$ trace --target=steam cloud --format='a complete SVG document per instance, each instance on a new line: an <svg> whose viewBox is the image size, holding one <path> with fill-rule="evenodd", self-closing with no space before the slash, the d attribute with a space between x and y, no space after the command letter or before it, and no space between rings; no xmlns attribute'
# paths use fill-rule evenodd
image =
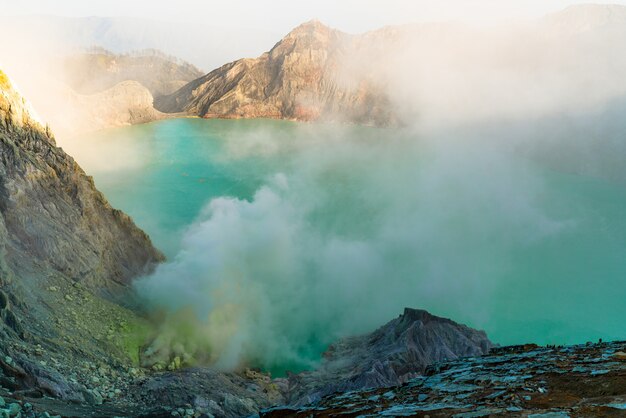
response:
<svg viewBox="0 0 626 418"><path fill-rule="evenodd" d="M248 201L224 197L210 201L186 234L179 255L136 284L141 294L169 318L154 349L210 354L207 360L226 369L246 363L273 369L310 367L321 351L338 337L372 330L407 306L427 307L480 327L491 313L484 301L489 300L511 263L511 254L575 228L577 220L554 217L545 206L545 184L536 167L539 161L557 169L609 177L610 155L624 150L623 141L613 141L624 125L607 115L619 108L626 86L620 80L626 61L613 53L626 45L616 33L608 30L571 33L563 17L552 17L529 27L478 29L429 25L355 54L344 65L347 74L364 70L384 82L396 109L408 126L399 130L351 129L325 125L304 128L286 145L270 137L233 139L233 159L263 143L263 152L283 152L286 147L295 155L288 171L278 173ZM184 335L172 330L186 323L192 330ZM600 125L607 116L613 124Z"/></svg>
<svg viewBox="0 0 626 418"><path fill-rule="evenodd" d="M321 350L337 337L367 331L394 315L404 306L419 306L456 311L457 315L478 324L489 312L474 309L490 295L494 281L506 266L509 245L524 245L566 227L543 214L536 199L542 184L523 163L500 151L488 152L468 146L457 146L453 153L446 144L415 144L412 135L398 132L396 138L380 138L390 132L374 130L367 138L336 132L315 139L303 134L293 172L277 174L248 201L223 197L211 201L185 236L179 256L136 285L142 295L173 314L192 307L196 320L196 335L220 367L231 368L238 366L242 360L268 368L310 366ZM450 302L464 300L473 312ZM503 230L510 236L502 240Z"/></svg>
<svg viewBox="0 0 626 418"><path fill-rule="evenodd" d="M405 305L430 309L480 327L491 314L487 302L500 285L517 251L576 229L579 220L555 217L545 202L546 184L536 165L624 182L626 87L626 36L623 21L604 21L588 10L581 9L517 27L481 29L451 25L423 25L408 29L401 37L383 29L383 37L367 39L368 48L354 51L344 63L337 83L361 76L379 79L406 127L386 130L321 125L301 126L294 138L276 138L262 133L230 139L231 159L251 153L286 155L290 168L272 175L249 202L224 196L210 201L184 236L179 254L135 285L147 302L163 312L161 332L152 347L156 356L186 355L228 370L247 363L277 370L311 367L321 351L338 337L368 331L396 315ZM65 112L57 99L63 94L56 78L36 72L58 56L26 55L24 48L11 51L5 42L2 53L9 73L19 74L26 94L39 110ZM72 139L60 138L87 168L110 165ZM128 150L128 140L110 146L120 147L123 166L142 167L142 150ZM32 35L27 45L36 45L41 39Z"/></svg>

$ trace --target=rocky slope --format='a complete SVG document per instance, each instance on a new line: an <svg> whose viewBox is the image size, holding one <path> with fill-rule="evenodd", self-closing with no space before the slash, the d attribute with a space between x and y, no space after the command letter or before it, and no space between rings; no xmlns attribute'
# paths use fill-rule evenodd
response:
<svg viewBox="0 0 626 418"><path fill-rule="evenodd" d="M613 342L564 347L541 347L529 345L493 349L489 355L440 363L430 366L423 375L415 378L400 386L331 395L313 404L300 407L280 407L263 411L260 417L322 417L353 416L370 417L379 416L444 417L466 418L485 417L522 417L545 418L594 417L622 417L626 408L626 342Z"/></svg>
<svg viewBox="0 0 626 418"><path fill-rule="evenodd" d="M55 95L56 101L40 103L44 114L56 133L64 137L72 136L84 132L143 123L163 119L169 116L156 110L153 105L154 97L171 93L201 75L200 70L190 64L154 50L139 51L131 54L114 54L100 48L93 48L88 52L72 55L65 59L58 72L64 82L58 86L59 92ZM59 97L63 98L63 102L59 104Z"/></svg>
<svg viewBox="0 0 626 418"><path fill-rule="evenodd" d="M147 235L136 227L130 218L121 212L112 208L101 193L97 191L92 181L69 156L56 146L51 133L37 122L24 99L13 90L7 77L3 74L3 82L0 99L1 140L0 145L0 228L2 240L2 263L5 277L18 276L28 272L45 271L59 273L94 289L114 289L128 284L131 278L146 271L151 264L162 259L162 255L153 248Z"/></svg>
<svg viewBox="0 0 626 418"><path fill-rule="evenodd" d="M344 77L341 73L344 64L363 44L361 39L327 27L316 21L311 21L296 28L279 42L268 52L255 59L243 59L225 65L190 83L171 95L155 99L155 107L164 113L185 112L207 118L276 118L307 121L321 118L346 120L359 123L382 125L392 123L393 117L387 99L381 88L364 72Z"/></svg>
<svg viewBox="0 0 626 418"><path fill-rule="evenodd" d="M72 91L66 91L66 101L74 108L73 117L68 118L61 115L56 121L58 128L65 132L75 133L145 123L169 117L153 108L153 96L148 89L138 82L129 80L121 82L106 90L88 95L78 94Z"/></svg>
<svg viewBox="0 0 626 418"><path fill-rule="evenodd" d="M49 123L60 143L66 144L72 141L79 141L78 135L97 130L153 121L173 116L156 111L153 106L154 96L169 93L201 75L200 71L192 65L154 50L141 51L130 54L114 54L100 48L92 48L88 52L78 53L43 51L40 55L25 57L19 48L4 45L0 48L5 56L4 60L17 76L21 90L25 92L45 121Z"/></svg>
<svg viewBox="0 0 626 418"><path fill-rule="evenodd" d="M204 75L198 68L184 61L166 55L156 50L146 50L125 54L116 54L101 48L92 48L86 52L69 56L64 63L64 73L67 84L79 94L88 95L108 90L118 84L130 80L145 86L154 97L170 94L192 81Z"/></svg>
<svg viewBox="0 0 626 418"><path fill-rule="evenodd" d="M483 331L477 331L449 320L432 315L423 310L405 309L404 313L369 335L344 339L331 346L324 356L324 360L317 370L290 376L289 383L288 397L291 402L298 404L305 404L335 392L344 392L358 389L395 386L423 373L427 366L437 362L487 354L493 346Z"/></svg>
<svg viewBox="0 0 626 418"><path fill-rule="evenodd" d="M6 75L0 71L0 339L0 381L4 387L27 391L36 389L40 393L83 401L93 395L77 376L70 380L71 372L86 362L98 360L113 365L129 364L139 349L136 333L144 321L122 305L132 306L133 298L128 285L132 278L150 271L153 264L163 259L161 253L153 247L147 235L135 226L132 220L119 210L113 209L74 160L57 147L49 129L39 123L29 105L15 90Z"/></svg>
<svg viewBox="0 0 626 418"><path fill-rule="evenodd" d="M155 100L155 107L164 113L183 112L207 118L275 118L304 121L319 120L345 121L371 125L412 125L417 121L424 126L449 125L451 120L474 123L490 118L518 118L525 114L542 115L557 114L565 109L579 109L603 104L625 93L619 81L626 65L621 57L626 45L626 7L617 5L578 5L538 20L522 24L483 28L451 23L423 24L389 27L357 35L349 35L314 21L299 26L277 43L271 50L255 59L242 59L229 63L190 83L174 93Z"/></svg>

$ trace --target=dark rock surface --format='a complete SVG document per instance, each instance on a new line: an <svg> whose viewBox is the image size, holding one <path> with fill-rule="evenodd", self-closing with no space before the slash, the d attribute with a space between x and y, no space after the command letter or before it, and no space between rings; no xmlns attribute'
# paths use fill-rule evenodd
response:
<svg viewBox="0 0 626 418"><path fill-rule="evenodd" d="M308 403L334 392L342 392L366 388L395 386L421 374L431 364L442 361L487 354L493 346L483 331L478 331L444 318L437 317L425 311L407 308L402 315L368 335L343 339L329 348L320 367L315 371L289 376L288 401L298 404Z"/></svg>
<svg viewBox="0 0 626 418"><path fill-rule="evenodd" d="M410 380L402 385L389 388L363 390L331 395L310 405L299 407L280 407L262 411L261 417L356 417L391 416L472 418L477 417L528 417L541 418L592 417L623 417L626 410L626 342L614 342L562 347L539 347L535 345L495 348L489 355L440 363L428 367L423 375Z"/></svg>
<svg viewBox="0 0 626 418"><path fill-rule="evenodd" d="M51 370L35 359L41 355L16 353L16 360L11 359L11 364L0 362L0 385L11 390L6 396L31 403L38 409L68 416L83 416L87 410L93 415L106 417L123 416L200 416L235 417L255 415L262 409L273 405L300 404L333 393L373 387L385 387L402 383L423 374L434 361L484 354L492 345L484 333L419 310L406 309L405 313L369 335L341 340L330 349L319 370L283 378L272 379L269 375L248 369L235 373L227 373L203 367L194 367L177 370L160 371L128 367L117 363L84 362L73 368L61 368L62 372ZM29 391L18 383L22 380L31 380ZM65 357L64 362L72 362Z"/></svg>

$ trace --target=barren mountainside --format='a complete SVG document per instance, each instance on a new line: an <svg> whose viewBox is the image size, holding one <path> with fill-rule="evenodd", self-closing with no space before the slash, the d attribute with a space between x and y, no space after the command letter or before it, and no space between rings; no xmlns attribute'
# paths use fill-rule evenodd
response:
<svg viewBox="0 0 626 418"><path fill-rule="evenodd" d="M85 132L114 127L145 123L166 118L166 115L154 109L153 104L153 96L148 89L137 81L129 80L119 83L103 91L87 95L79 94L72 91L66 91L68 103L72 103L76 111L75 117L70 119L60 116L59 121L67 128L63 131Z"/></svg>
<svg viewBox="0 0 626 418"><path fill-rule="evenodd" d="M109 89L119 83L131 80L139 83L146 87L154 97L160 96L172 93L189 82L202 76L202 72L193 65L181 60L166 55L156 50L148 50L125 54L115 54L101 48L93 48L86 52L69 56L64 63L67 82L78 94L92 94Z"/></svg>
<svg viewBox="0 0 626 418"><path fill-rule="evenodd" d="M41 125L27 101L15 90L7 76L0 71L0 342L0 386L17 392L26 391L81 402L94 402L101 399L81 370L96 361L102 361L110 366L130 363L138 351L135 333L143 320L125 306L134 306L134 300L129 285L132 278L149 272L154 264L164 259L163 255L153 247L148 236L124 213L111 207L105 198L95 187L93 181L56 143L48 128ZM117 338L106 338L115 331Z"/></svg>
<svg viewBox="0 0 626 418"><path fill-rule="evenodd" d="M279 42L268 52L255 59L243 59L227 64L188 84L173 94L155 99L155 108L166 113L185 112L207 118L275 118L305 121L321 118L332 119L346 119L352 122L381 125L389 124L393 119L390 107L381 87L363 73L354 77L343 77L340 70L345 62L361 45L358 38L327 27L316 21L311 21L296 28Z"/></svg>
<svg viewBox="0 0 626 418"><path fill-rule="evenodd" d="M127 284L132 277L142 273L153 263L162 259L161 254L153 248L147 235L136 227L129 217L110 206L104 197L95 187L91 178L86 175L73 159L56 146L52 134L35 120L25 101L12 89L6 76L2 75L3 85L0 94L0 115L2 122L0 133L0 216L3 265L17 275L29 269L53 270L85 284L105 289Z"/></svg>
<svg viewBox="0 0 626 418"><path fill-rule="evenodd" d="M316 370L291 376L289 380L290 385L289 398L292 403L305 404L336 392L344 392L361 389L397 386L423 373L427 367L434 363L468 357L480 356L488 353L493 346L484 331L478 331L450 320L433 315L425 311L406 308L402 315L369 334L355 337L345 338L332 345L324 355L323 363Z"/></svg>

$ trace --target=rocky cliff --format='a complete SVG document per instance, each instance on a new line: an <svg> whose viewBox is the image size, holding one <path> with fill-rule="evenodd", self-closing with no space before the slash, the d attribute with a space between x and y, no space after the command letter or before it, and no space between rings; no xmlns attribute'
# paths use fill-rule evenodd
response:
<svg viewBox="0 0 626 418"><path fill-rule="evenodd" d="M428 366L437 362L487 354L493 346L483 331L477 331L449 320L432 315L423 310L405 309L404 313L372 333L368 335L344 339L331 346L324 356L324 360L317 370L290 376L289 383L288 398L294 404L304 404L318 400L329 394L367 388L396 386L423 373Z"/></svg>
<svg viewBox="0 0 626 418"><path fill-rule="evenodd" d="M82 402L94 395L80 381L76 369L84 361L100 359L110 365L129 361L138 348L129 338L141 321L135 314L114 301L132 304L129 282L134 277L150 270L153 264L163 259L161 253L153 247L147 235L137 227L127 215L111 207L92 181L63 149L57 148L48 128L40 124L29 105L17 92L6 75L0 71L0 380L0 385L16 390L37 390L41 393ZM106 337L114 332L118 333L116 340Z"/></svg>
<svg viewBox="0 0 626 418"><path fill-rule="evenodd" d="M0 98L0 237L2 244L2 264L6 270L5 276L20 276L27 272L56 272L95 289L111 289L128 284L131 278L146 271L153 263L161 260L162 256L152 245L147 235L136 227L129 217L110 206L104 197L95 187L92 179L85 174L72 158L56 147L50 131L38 123L27 103L12 87L7 77L4 74Z"/></svg>
<svg viewBox="0 0 626 418"><path fill-rule="evenodd" d="M343 394L334 394L312 404L300 407L282 407L261 411L261 417L321 417L372 416L395 417L399 416L472 418L481 417L552 418L587 417L623 417L626 410L626 386L623 379L626 374L626 342L601 343L565 347L539 347L533 344L493 349L490 355L466 358L434 364L421 375L400 386L359 390Z"/></svg>
<svg viewBox="0 0 626 418"><path fill-rule="evenodd" d="M311 21L296 28L279 42L268 52L255 59L242 59L225 65L190 83L171 95L155 99L155 108L166 113L185 112L207 118L275 118L306 121L319 119L344 120L366 124L384 125L392 122L394 117L382 88L365 71L344 76L341 71L356 52L364 46L363 39L327 27L316 21Z"/></svg>

